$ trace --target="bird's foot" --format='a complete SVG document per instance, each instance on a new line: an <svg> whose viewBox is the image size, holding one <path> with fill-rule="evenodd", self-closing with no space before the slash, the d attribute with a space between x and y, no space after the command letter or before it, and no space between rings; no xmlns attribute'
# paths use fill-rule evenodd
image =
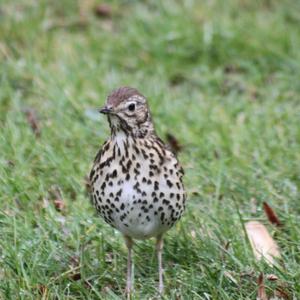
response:
<svg viewBox="0 0 300 300"><path fill-rule="evenodd" d="M164 292L164 285L161 281L159 284L159 290L158 288L159 292L159 295L162 296Z"/></svg>
<svg viewBox="0 0 300 300"><path fill-rule="evenodd" d="M132 292L132 288L131 283L127 283L126 290L125 288L125 292L127 299L128 300L132 299L131 298Z"/></svg>

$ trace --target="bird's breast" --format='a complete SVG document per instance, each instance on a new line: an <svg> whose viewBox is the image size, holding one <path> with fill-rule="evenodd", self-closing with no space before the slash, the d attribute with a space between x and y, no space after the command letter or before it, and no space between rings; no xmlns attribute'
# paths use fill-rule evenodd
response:
<svg viewBox="0 0 300 300"><path fill-rule="evenodd" d="M101 216L110 224L125 234L134 238L142 239L157 235L165 231L173 225L179 218L184 208L184 202L185 196L176 158L172 155L167 159L162 160L164 152L158 149L151 149L153 145L149 142L145 144L141 144L130 140L120 139L110 145L103 154L95 169L98 175L92 179L93 198L93 202Z"/></svg>

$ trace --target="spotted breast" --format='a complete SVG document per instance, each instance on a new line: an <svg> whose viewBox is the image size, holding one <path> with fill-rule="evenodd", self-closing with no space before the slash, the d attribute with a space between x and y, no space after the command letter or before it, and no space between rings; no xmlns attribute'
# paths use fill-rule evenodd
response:
<svg viewBox="0 0 300 300"><path fill-rule="evenodd" d="M158 235L169 229L180 217L184 209L185 195L182 180L183 173L175 156L165 146L158 138L138 139L120 134L113 137L106 142L97 156L90 177L92 185L92 200L99 214L103 217L105 221L119 230L124 234L137 239L143 239Z"/></svg>

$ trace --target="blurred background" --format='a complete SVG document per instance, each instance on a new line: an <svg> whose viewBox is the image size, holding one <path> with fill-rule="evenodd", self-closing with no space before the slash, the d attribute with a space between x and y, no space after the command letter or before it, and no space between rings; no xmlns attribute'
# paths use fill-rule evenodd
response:
<svg viewBox="0 0 300 300"><path fill-rule="evenodd" d="M81 0L42 1L24 0L9 1L1 0L0 5L0 242L0 299L118 299L122 297L126 264L126 250L121 236L96 216L87 196L85 179L98 148L110 134L106 119L95 110L101 106L112 89L125 85L137 88L148 98L158 134L176 150L186 173L185 182L188 194L188 202L185 216L167 236L165 249L166 299L256 299L258 289L257 278L259 273L276 275L278 279L266 281L267 295L280 295L285 299L296 299L300 297L299 251L300 189L300 2L284 0L174 1L111 1ZM251 219L259 220L265 224L279 244L283 263L277 269L254 259L242 224ZM152 240L137 244L135 254L135 299L149 299L155 295L156 279L156 262ZM276 212L283 225L280 229L269 223L263 209L263 202L268 203Z"/></svg>

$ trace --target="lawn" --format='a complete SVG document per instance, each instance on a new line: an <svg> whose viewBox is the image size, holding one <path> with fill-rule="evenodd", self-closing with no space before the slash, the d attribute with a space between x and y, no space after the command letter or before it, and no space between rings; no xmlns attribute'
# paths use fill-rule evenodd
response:
<svg viewBox="0 0 300 300"><path fill-rule="evenodd" d="M0 151L0 299L123 299L126 265L126 248L121 235L98 218L90 204L86 188L86 178L98 148L110 134L106 119L96 112L112 89L124 85L136 87L147 96L158 133L165 141L168 134L172 134L182 146L179 158L185 170L185 183L188 195L187 209L183 218L166 236L164 255L166 299L257 299L257 279L260 273L277 275L278 281L265 280L267 294L272 295L277 287L285 299L300 299L300 29L300 1L271 1L234 0L226 1L107 1L105 7L95 0L71 1L2 0L0 6ZM157 296L157 264L153 240L136 243L134 250L135 292L132 299L152 299ZM279 245L282 258L276 268L255 260L244 230L244 222L256 219L264 223ZM269 223L262 207L264 200L274 209L283 225L280 229Z"/></svg>

